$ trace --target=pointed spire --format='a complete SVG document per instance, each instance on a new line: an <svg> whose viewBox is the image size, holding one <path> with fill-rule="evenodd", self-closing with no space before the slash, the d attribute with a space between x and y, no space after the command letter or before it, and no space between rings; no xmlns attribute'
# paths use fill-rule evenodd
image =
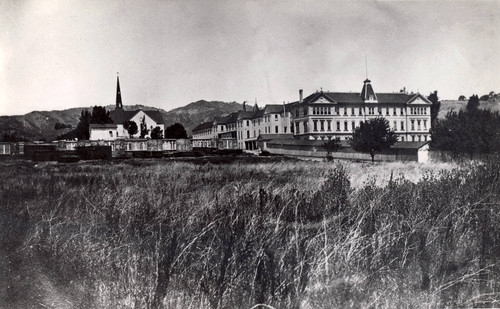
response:
<svg viewBox="0 0 500 309"><path fill-rule="evenodd" d="M122 103L121 92L120 90L119 77L117 72L117 82L116 99L116 106L115 110L119 110L123 109Z"/></svg>

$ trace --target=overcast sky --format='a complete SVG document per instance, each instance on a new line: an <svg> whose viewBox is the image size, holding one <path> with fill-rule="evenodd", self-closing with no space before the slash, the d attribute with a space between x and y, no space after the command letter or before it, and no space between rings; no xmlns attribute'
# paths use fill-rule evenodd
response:
<svg viewBox="0 0 500 309"><path fill-rule="evenodd" d="M459 95L484 94L490 91L500 92L500 1L433 2L301 1L222 1L98 1L38 0L34 1L2 0L0 4L0 115L22 114L35 110L49 110L98 105L115 104L116 74L119 72L123 103L148 105L170 110L200 99L228 101L257 101L259 105L298 100L298 89L304 89L304 95L320 90L360 92L365 76L365 55L368 60L368 75L376 92L397 92L403 87L426 95L437 89L440 99L456 99Z"/></svg>

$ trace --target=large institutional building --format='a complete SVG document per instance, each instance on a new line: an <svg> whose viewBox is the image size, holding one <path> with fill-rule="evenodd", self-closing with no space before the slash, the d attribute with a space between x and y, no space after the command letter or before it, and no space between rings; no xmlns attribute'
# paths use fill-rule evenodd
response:
<svg viewBox="0 0 500 309"><path fill-rule="evenodd" d="M430 141L430 131L431 127L430 110L431 102L422 95L404 92L392 93L375 93L370 80L366 79L360 93L346 92L328 92L318 91L304 98L302 90L299 90L299 101L280 105L267 105L261 109L256 106L251 110L247 110L245 104L242 111L201 124L193 130L193 147L213 147L227 149L239 149L252 150L257 148L259 141L282 139L323 140L338 138L342 140L348 140L356 128L363 122L378 117L383 117L388 120L392 130L396 133L399 141L420 142Z"/></svg>

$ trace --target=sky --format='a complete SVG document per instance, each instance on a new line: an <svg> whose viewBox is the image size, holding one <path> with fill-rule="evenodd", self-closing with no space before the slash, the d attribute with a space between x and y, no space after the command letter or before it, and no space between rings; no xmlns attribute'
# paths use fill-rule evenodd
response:
<svg viewBox="0 0 500 309"><path fill-rule="evenodd" d="M304 89L304 96L316 91L359 92L367 75L376 92L397 92L402 88L427 95L437 89L440 99L457 99L459 95L485 94L491 91L500 92L500 1L342 1L256 0L252 1L218 0L147 1L53 0L34 1L4 0L0 2L0 115L17 115L35 111L115 104L117 71L124 105L142 104L170 110L201 99L231 102L257 102L260 106L298 100L298 89Z"/></svg>

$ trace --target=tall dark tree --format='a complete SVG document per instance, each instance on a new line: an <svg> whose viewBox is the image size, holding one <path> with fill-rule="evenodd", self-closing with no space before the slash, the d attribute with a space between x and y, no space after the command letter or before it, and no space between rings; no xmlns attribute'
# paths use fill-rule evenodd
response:
<svg viewBox="0 0 500 309"><path fill-rule="evenodd" d="M437 119L439 112L441 104L438 97L438 91L436 90L427 97L428 100L432 102L431 109L431 123L434 123L435 119Z"/></svg>
<svg viewBox="0 0 500 309"><path fill-rule="evenodd" d="M469 99L467 104L466 107L467 112L473 112L478 110L480 102L478 95L472 95Z"/></svg>
<svg viewBox="0 0 500 309"><path fill-rule="evenodd" d="M137 124L133 121L129 121L131 120L127 121L123 124L123 125L125 129L126 129L128 133L130 138L132 138L132 136L138 133L138 128Z"/></svg>
<svg viewBox="0 0 500 309"><path fill-rule="evenodd" d="M92 112L91 120L90 123L95 124L104 124L113 123L113 121L110 116L110 112L105 109L104 107L100 106L94 106Z"/></svg>
<svg viewBox="0 0 500 309"><path fill-rule="evenodd" d="M57 138L76 138L80 140L89 140L90 134L89 125L93 123L100 124L113 123L109 113L104 107L98 106L94 106L91 114L88 110L83 110L79 118L79 122L74 130L60 136Z"/></svg>
<svg viewBox="0 0 500 309"><path fill-rule="evenodd" d="M350 142L352 148L357 151L370 154L373 163L374 161L374 157L376 153L389 148L397 141L397 138L394 131L391 131L388 120L382 117L378 117L362 123L356 128Z"/></svg>
<svg viewBox="0 0 500 309"><path fill-rule="evenodd" d="M90 136L89 125L90 125L92 116L91 113L86 110L83 110L80 115L79 122L74 132L76 137L80 140L88 140Z"/></svg>
<svg viewBox="0 0 500 309"><path fill-rule="evenodd" d="M154 139L162 139L163 137L163 130L158 126L154 128L153 128L151 132L151 138Z"/></svg>
<svg viewBox="0 0 500 309"><path fill-rule="evenodd" d="M140 124L140 138L144 138L148 135L150 130L147 127L146 121L145 120L145 116L143 116L143 117Z"/></svg>
<svg viewBox="0 0 500 309"><path fill-rule="evenodd" d="M327 152L327 160L331 160L332 158L331 154L334 152L338 151L342 147L341 144L340 139L338 136L337 138L330 140L327 141L322 145L323 147Z"/></svg>
<svg viewBox="0 0 500 309"><path fill-rule="evenodd" d="M187 138L187 134L185 129L183 125L179 123L176 123L166 128L165 133L165 138L171 138L176 139Z"/></svg>

